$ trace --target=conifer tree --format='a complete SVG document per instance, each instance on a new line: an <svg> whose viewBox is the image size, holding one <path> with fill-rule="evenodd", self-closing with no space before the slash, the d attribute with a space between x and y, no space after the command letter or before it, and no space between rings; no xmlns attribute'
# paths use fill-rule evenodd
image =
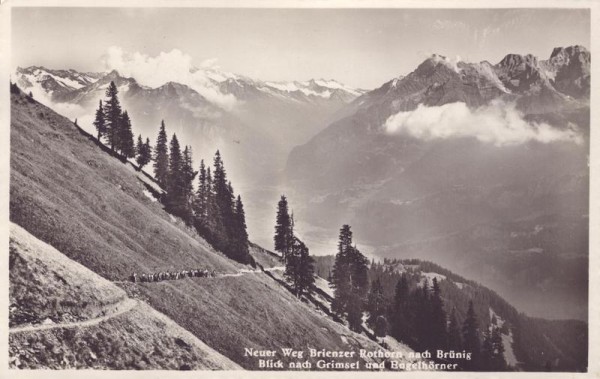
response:
<svg viewBox="0 0 600 379"><path fill-rule="evenodd" d="M375 279L377 280L372 281L371 286L367 300L367 304L366 309L369 314L369 316L367 320L367 324L372 327L374 327L378 317L384 315L386 306L386 300L383 292L383 288L381 282L379 278Z"/></svg>
<svg viewBox="0 0 600 379"><path fill-rule="evenodd" d="M192 150L191 146L186 146L183 152L182 161L182 186L183 184L182 193L182 209L184 221L189 225L192 225L193 213L192 207L193 199L193 181L198 173L199 172L193 170L192 161Z"/></svg>
<svg viewBox="0 0 600 379"><path fill-rule="evenodd" d="M102 102L102 100L99 100L99 108L96 110L95 119L93 123L97 131L97 138L99 142L101 142L101 138L106 134L106 126L105 121L104 110Z"/></svg>
<svg viewBox="0 0 600 379"><path fill-rule="evenodd" d="M143 158L144 166L149 163L152 159L152 149L149 138L147 137L143 147Z"/></svg>
<svg viewBox="0 0 600 379"><path fill-rule="evenodd" d="M481 348L479 366L479 370L492 370L492 365L494 350L492 343L491 331L489 329L485 331L483 341Z"/></svg>
<svg viewBox="0 0 600 379"><path fill-rule="evenodd" d="M235 222L233 235L235 252L238 257L238 261L245 263L249 263L248 258L250 257L248 249L248 237L247 228L245 220L245 213L241 197L242 196L238 195L235 202L234 221Z"/></svg>
<svg viewBox="0 0 600 379"><path fill-rule="evenodd" d="M349 225L343 225L340 231L338 246L338 250L335 259L334 265L332 271L332 276L330 284L334 291L334 298L332 302L332 311L337 315L342 316L346 314L350 297L351 283L351 270L349 256L349 251L352 247L352 233Z"/></svg>
<svg viewBox="0 0 600 379"><path fill-rule="evenodd" d="M152 148L150 145L150 139L146 137L146 143L142 142L142 137L141 133L138 137L137 143L135 148L136 154L136 161L141 170L149 163L152 158Z"/></svg>
<svg viewBox="0 0 600 379"><path fill-rule="evenodd" d="M207 166L207 191L206 195L207 213L207 237L214 241L214 231L218 229L217 221L218 215L217 207L215 199L213 179L212 178L211 168Z"/></svg>
<svg viewBox="0 0 600 379"><path fill-rule="evenodd" d="M168 177L166 186L167 190L167 195L166 208L172 213L183 218L185 214L185 202L184 187L185 187L183 171L183 159L179 142L175 133L173 135L170 144L169 156Z"/></svg>
<svg viewBox="0 0 600 379"><path fill-rule="evenodd" d="M229 213L231 209L230 196L228 189L225 169L218 149L213 160L213 165L212 190L214 197L214 202L215 208L212 216L213 228L211 231L216 245L223 251L227 249L227 232L225 228L226 219L230 216Z"/></svg>
<svg viewBox="0 0 600 379"><path fill-rule="evenodd" d="M347 315L347 319L351 330L360 331L362 327L362 317L369 285L368 280L368 261L360 252L357 248L352 246L352 233L349 225L343 225L340 232L338 247L332 274L332 281L330 285L334 288L334 298L332 304L332 311L340 316Z"/></svg>
<svg viewBox="0 0 600 379"><path fill-rule="evenodd" d="M463 340L463 348L468 352L472 353L472 360L465 360L464 365L466 370L474 371L478 368L480 353L480 343L478 327L478 322L474 311L473 302L469 300L469 305L465 321L464 321L462 330Z"/></svg>
<svg viewBox="0 0 600 379"><path fill-rule="evenodd" d="M169 173L169 163L168 148L167 143L168 143L164 120L160 122L161 124L159 132L156 143L154 158L154 175L159 184L165 189L168 181Z"/></svg>
<svg viewBox="0 0 600 379"><path fill-rule="evenodd" d="M274 249L282 254L283 260L287 265L287 256L291 246L291 242L289 236L294 232L290 232L291 226L287 200L285 196L283 194L278 202L275 229L274 242Z"/></svg>
<svg viewBox="0 0 600 379"><path fill-rule="evenodd" d="M300 260L299 258L299 254L301 247L302 242L298 238L294 237L294 238L288 252L285 267L284 276L289 283L291 283L292 288L295 295L299 298L298 287L298 282L299 264ZM292 231L293 234L293 228Z"/></svg>
<svg viewBox="0 0 600 379"><path fill-rule="evenodd" d="M429 329L431 337L431 349L440 349L445 350L447 346L447 323L446 314L444 310L444 304L441 295L441 290L437 280L434 276L431 300L431 324Z"/></svg>
<svg viewBox="0 0 600 379"><path fill-rule="evenodd" d="M309 249L302 242L299 247L298 256L298 271L297 292L299 297L305 293L309 293L315 281L314 274L314 260L309 254Z"/></svg>
<svg viewBox="0 0 600 379"><path fill-rule="evenodd" d="M490 369L493 371L502 371L507 369L507 364L504 355L505 350L500 330L498 327L493 327L491 333L490 340L492 347L492 353L491 365Z"/></svg>
<svg viewBox="0 0 600 379"><path fill-rule="evenodd" d="M379 337L383 338L387 335L388 331L388 323L384 315L379 315L376 320L374 324L374 332L376 337Z"/></svg>
<svg viewBox="0 0 600 379"><path fill-rule="evenodd" d="M119 126L118 133L117 143L118 149L122 155L128 158L133 158L135 155L135 150L134 139L132 130L131 121L127 111L124 111L121 115Z"/></svg>
<svg viewBox="0 0 600 379"><path fill-rule="evenodd" d="M119 145L119 133L121 122L121 118L122 112L120 103L118 97L118 91L114 81L111 81L106 91L106 95L107 99L104 105L104 113L106 134L109 146L113 152Z"/></svg>
<svg viewBox="0 0 600 379"><path fill-rule="evenodd" d="M409 304L410 304L410 293L406 274L403 274L398 281L395 288L393 305L391 313L392 328L392 335L397 339L405 343L413 343L411 336L413 328L412 329Z"/></svg>
<svg viewBox="0 0 600 379"><path fill-rule="evenodd" d="M138 136L135 149L136 153L136 161L138 165L140 170L142 170L144 165L148 163L144 161L144 144L141 135L142 134L138 135Z"/></svg>
<svg viewBox="0 0 600 379"><path fill-rule="evenodd" d="M350 298L347 312L348 314L347 318L350 329L357 332L361 330L362 326L362 318L367 295L369 287L368 276L368 260L362 255L358 249L355 247L350 247L348 256L351 272L351 279Z"/></svg>
<svg viewBox="0 0 600 379"><path fill-rule="evenodd" d="M208 215L207 210L208 192L210 188L207 182L207 172L203 159L200 163L198 185L194 201L194 215L195 225L199 232L202 234L206 233L207 219Z"/></svg>
<svg viewBox="0 0 600 379"><path fill-rule="evenodd" d="M423 350L431 348L433 344L432 341L432 334L430 329L431 323L431 309L430 290L428 280L425 279L421 288L418 288L414 291L412 308L414 306L414 332L418 347Z"/></svg>
<svg viewBox="0 0 600 379"><path fill-rule="evenodd" d="M460 327L457 320L456 314L456 310L457 309L453 308L450 314L448 329L448 350L461 351L462 349L462 340L461 336Z"/></svg>

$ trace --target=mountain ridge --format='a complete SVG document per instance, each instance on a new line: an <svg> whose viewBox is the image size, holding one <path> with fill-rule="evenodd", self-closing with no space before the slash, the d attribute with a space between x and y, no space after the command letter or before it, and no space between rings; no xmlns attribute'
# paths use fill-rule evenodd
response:
<svg viewBox="0 0 600 379"><path fill-rule="evenodd" d="M522 310L540 315L540 308L518 294L519 288L508 283L526 283L525 278L538 278L534 286L549 308L563 315L569 309L571 317L587 319L587 276L562 277L557 283L565 293L559 301L541 289L551 277L543 273L533 275L531 263L518 277L513 272L530 258L506 253L522 233L529 233L537 227L557 233L564 228L583 238L582 243L568 238L562 243L535 234L526 242L520 241L524 250L538 249L560 260L568 252L579 257L587 257L589 174L589 74L590 54L584 47L553 49L553 56L546 62L527 55L506 55L498 64L453 62L441 56L429 57L405 77L392 79L376 89L363 95L338 112L341 116L303 145L295 147L288 156L285 178L299 207L294 211L307 223L308 242L317 245L324 236L334 234L338 223L348 222L363 232L363 244L371 246L374 255L403 258L419 257L437 262L463 275L478 267L487 267L475 279L496 290ZM559 139L553 142L536 139L543 128L552 133L574 132L578 140ZM503 144L501 138L518 130L534 138ZM389 132L388 123L397 115L403 115L397 132ZM587 262L562 262L577 272L584 272ZM482 132L494 139L500 143L480 141L477 136ZM413 241L410 251L394 251L393 246L404 246ZM444 236L461 235L464 239L448 241ZM410 134L431 127L431 133ZM569 307L558 305L570 297ZM502 272L494 271L494 264L498 264Z"/></svg>

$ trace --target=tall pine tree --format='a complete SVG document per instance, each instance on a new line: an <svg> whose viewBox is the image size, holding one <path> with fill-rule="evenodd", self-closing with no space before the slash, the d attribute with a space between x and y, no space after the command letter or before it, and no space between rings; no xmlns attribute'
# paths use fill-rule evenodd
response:
<svg viewBox="0 0 600 379"><path fill-rule="evenodd" d="M385 315L387 301L384 295L383 287L379 278L372 281L368 297L367 298L367 305L366 309L369 314L367 321L367 323L370 327L374 327L378 317Z"/></svg>
<svg viewBox="0 0 600 379"><path fill-rule="evenodd" d="M106 127L104 111L102 100L99 100L99 108L96 110L95 119L93 123L97 131L97 138L99 142L101 142L101 138L106 134Z"/></svg>
<svg viewBox="0 0 600 379"><path fill-rule="evenodd" d="M338 250L335 257L334 265L332 270L330 286L334 289L334 298L332 302L332 311L339 316L344 316L347 311L350 298L351 282L351 269L349 256L352 245L352 233L349 225L343 225L340 231L338 246Z"/></svg>
<svg viewBox="0 0 600 379"><path fill-rule="evenodd" d="M145 146L142 139L141 135L142 134L138 135L137 141L135 149L136 153L136 161L138 165L140 170L142 170L144 165L148 163L144 160L145 158L144 154Z"/></svg>
<svg viewBox="0 0 600 379"><path fill-rule="evenodd" d="M481 343L480 342L477 318L474 311L473 302L469 300L469 305L466 317L464 321L462 330L463 342L463 347L466 351L471 353L472 360L465 360L464 365L465 370L470 371L476 371L479 367Z"/></svg>
<svg viewBox="0 0 600 379"><path fill-rule="evenodd" d="M248 244L248 237L247 228L245 220L245 213L241 197L239 194L236 199L235 205L234 218L234 231L233 235L234 243L234 251L238 258L237 260L243 263L250 263L249 258L250 258Z"/></svg>
<svg viewBox="0 0 600 379"><path fill-rule="evenodd" d="M362 328L362 318L365 306L366 298L369 289L368 272L368 261L355 246L349 248L348 256L351 273L350 276L351 281L350 294L347 309L347 318L350 329L359 332Z"/></svg>
<svg viewBox="0 0 600 379"><path fill-rule="evenodd" d="M290 235L293 235L293 232L290 233L291 224L287 200L285 196L282 194L277 206L277 210L275 230L274 241L274 249L282 254L282 257L285 263L287 263L287 256L291 246Z"/></svg>
<svg viewBox="0 0 600 379"><path fill-rule="evenodd" d="M198 184L194 201L194 223L196 228L200 233L201 235L205 235L207 226L207 219L208 215L207 211L208 207L208 193L210 189L207 180L207 171L203 160L201 160L199 171Z"/></svg>
<svg viewBox="0 0 600 379"><path fill-rule="evenodd" d="M443 300L441 296L441 290L437 279L434 276L431 300L431 313L430 320L431 318L430 333L431 337L430 344L430 349L438 349L445 350L447 346L447 321Z"/></svg>
<svg viewBox="0 0 600 379"><path fill-rule="evenodd" d="M193 211L192 207L193 203L193 181L198 173L193 170L192 155L192 150L191 146L186 146L183 152L182 163L182 182L183 186L182 191L182 209L184 221L189 225L193 225Z"/></svg>
<svg viewBox="0 0 600 379"><path fill-rule="evenodd" d="M122 155L128 158L133 158L135 155L135 150L134 139L132 129L131 121L127 111L124 111L121 115L119 126L118 133L117 143L118 149Z"/></svg>
<svg viewBox="0 0 600 379"><path fill-rule="evenodd" d="M159 184L165 189L169 178L169 166L168 143L164 120L162 120L156 143L154 158L154 175Z"/></svg>
<svg viewBox="0 0 600 379"><path fill-rule="evenodd" d="M297 292L300 297L305 293L309 293L315 281L314 269L314 259L310 256L308 247L306 247L303 243L299 246L298 257L298 271Z"/></svg>
<svg viewBox="0 0 600 379"><path fill-rule="evenodd" d="M408 282L406 274L402 274L395 287L394 298L390 318L392 326L391 327L391 333L396 339L405 343L413 343L412 336L412 332L413 330L411 322L412 321L410 303L410 294Z"/></svg>
<svg viewBox="0 0 600 379"><path fill-rule="evenodd" d="M456 314L456 310L457 309L453 308L450 314L449 322L448 327L448 350L461 351L462 349L462 340L460 328L457 318Z"/></svg>
<svg viewBox="0 0 600 379"><path fill-rule="evenodd" d="M505 350L500 330L498 327L493 327L491 334L491 339L492 349L493 353L491 361L491 370L496 371L503 371L507 369L507 364L504 355Z"/></svg>
<svg viewBox="0 0 600 379"><path fill-rule="evenodd" d="M109 146L114 151L119 145L119 132L121 124L121 118L122 112L120 103L118 97L118 91L114 81L111 81L106 91L106 95L107 99L104 105L104 114L106 133Z"/></svg>
<svg viewBox="0 0 600 379"><path fill-rule="evenodd" d="M166 206L167 210L177 216L184 218L185 212L185 188L183 169L183 159L179 142L175 133L173 135L170 144L168 174L168 178L166 186L167 190L166 200Z"/></svg>

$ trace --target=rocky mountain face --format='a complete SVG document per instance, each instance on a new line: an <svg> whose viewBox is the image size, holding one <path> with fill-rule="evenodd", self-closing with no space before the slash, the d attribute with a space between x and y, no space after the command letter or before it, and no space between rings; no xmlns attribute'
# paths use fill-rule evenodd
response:
<svg viewBox="0 0 600 379"><path fill-rule="evenodd" d="M582 46L555 49L546 61L530 55L509 54L497 64L454 62L440 56L432 56L407 75L393 79L378 88L359 97L339 112L340 118L305 144L294 149L289 156L286 172L289 187L295 191L288 196L302 207L295 209L296 216L310 224L304 239L317 241L325 235L333 235L341 223L350 223L364 244L370 246L377 256L430 259L477 280L497 290L520 309L535 315L585 318L587 314L587 277L589 113L590 53ZM572 133L578 137L549 139L544 136ZM518 132L531 137L504 142L507 135L514 137ZM389 126L392 119L399 129L391 133ZM566 272L552 276L560 266ZM552 261L552 269L542 261Z"/></svg>

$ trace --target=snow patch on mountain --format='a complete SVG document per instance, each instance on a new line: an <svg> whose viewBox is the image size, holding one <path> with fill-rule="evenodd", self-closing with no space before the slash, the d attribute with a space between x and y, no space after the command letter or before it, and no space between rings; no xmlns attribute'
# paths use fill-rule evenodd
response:
<svg viewBox="0 0 600 379"><path fill-rule="evenodd" d="M506 362L509 366L516 367L519 362L518 361L512 346L513 344L513 336L512 331L509 327L508 334L501 333L502 340L504 349L504 357ZM495 326L501 328L504 326L505 322L490 306L489 311L490 317L490 321L495 321ZM492 325L489 326L492 328Z"/></svg>
<svg viewBox="0 0 600 379"><path fill-rule="evenodd" d="M333 93L329 90L323 90L319 91L310 88L310 82L265 82L264 84L268 87L273 88L277 90L289 93L300 92L306 96L316 96L326 98L330 98Z"/></svg>
<svg viewBox="0 0 600 379"><path fill-rule="evenodd" d="M421 274L422 278L421 282L418 284L420 288L421 286L422 288L426 281L428 286L431 287L433 286L433 279L436 279L438 283L442 280L446 280L446 276L445 276L441 274L430 272L422 272Z"/></svg>

